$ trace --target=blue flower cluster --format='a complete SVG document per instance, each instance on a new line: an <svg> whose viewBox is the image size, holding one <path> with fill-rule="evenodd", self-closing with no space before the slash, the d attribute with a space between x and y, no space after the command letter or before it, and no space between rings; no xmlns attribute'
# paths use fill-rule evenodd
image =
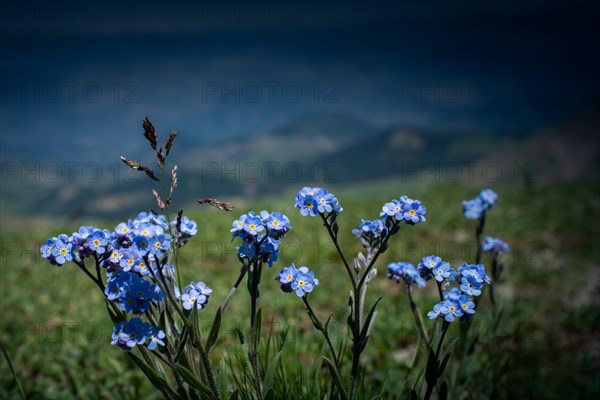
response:
<svg viewBox="0 0 600 400"><path fill-rule="evenodd" d="M72 261L74 257L73 249L74 247L69 238L66 234L62 234L56 237L49 239L41 246L40 250L43 258L46 258L53 265L62 266L67 261Z"/></svg>
<svg viewBox="0 0 600 400"><path fill-rule="evenodd" d="M179 294L176 288L176 297L182 301L183 309L190 311L194 306L198 309L202 309L208 302L210 296L213 290L207 286L202 282L194 283L193 280L190 284L183 289L183 294Z"/></svg>
<svg viewBox="0 0 600 400"><path fill-rule="evenodd" d="M422 258L422 262L418 264L418 269L421 276L427 281L433 278L440 283L444 281L452 281L456 278L457 272L451 267L449 263L443 261L440 257L433 255L429 256Z"/></svg>
<svg viewBox="0 0 600 400"><path fill-rule="evenodd" d="M301 216L316 216L317 214L336 213L336 214L344 210L339 204L338 199L324 188L319 188L303 187L298 193L295 200L295 207L300 209Z"/></svg>
<svg viewBox="0 0 600 400"><path fill-rule="evenodd" d="M365 240L369 243L380 237L383 233L387 232L387 228L383 220L375 220L371 221L367 220L362 220L362 222L358 228L352 230L352 233L358 237Z"/></svg>
<svg viewBox="0 0 600 400"><path fill-rule="evenodd" d="M132 318L131 320L118 323L115 327L112 336L111 344L115 345L125 350L129 350L138 345L144 345L150 350L154 350L159 345L164 346L165 333L149 323L145 323L139 318Z"/></svg>
<svg viewBox="0 0 600 400"><path fill-rule="evenodd" d="M120 310L138 315L147 311L153 303L164 302L164 294L153 279L153 274L161 275L167 279L173 279L174 267L167 263L168 254L171 250L172 238L176 241L175 246L181 247L198 232L196 223L183 215L178 226L176 220L169 226L164 215L142 212L133 220L119 223L112 232L91 226L82 226L70 236L63 234L48 240L40 249L43 257L49 260L51 264L62 266L66 261L73 261L79 264L86 258L93 257L98 264L106 269L107 281L104 292L107 299L118 304ZM146 339L150 340L148 347L152 349L158 344L163 345L164 334L149 324L144 324L137 317L116 325L112 343L124 348L130 348L138 344L145 343Z"/></svg>
<svg viewBox="0 0 600 400"><path fill-rule="evenodd" d="M462 293L458 288L455 287L444 293L444 301L441 302L434 305L433 310L428 313L428 318L433 319L439 317L443 317L448 322L452 322L457 318L471 315L475 313L475 303L466 295Z"/></svg>
<svg viewBox="0 0 600 400"><path fill-rule="evenodd" d="M118 303L120 309L126 312L136 314L143 314L150 306L151 302L161 302L164 298L164 294L157 285L152 283L135 273L118 270L110 274L105 290L105 294L108 300L113 301Z"/></svg>
<svg viewBox="0 0 600 400"><path fill-rule="evenodd" d="M463 201L463 211L466 218L473 219L477 219L481 217L488 210L493 207L497 203L498 197L494 191L490 189L484 189L478 196L473 199Z"/></svg>
<svg viewBox="0 0 600 400"><path fill-rule="evenodd" d="M380 214L380 217L386 217L394 218L398 221L403 221L409 224L413 225L420 222L425 222L426 207L422 203L421 201L411 199L406 196L402 196L399 200L393 199L391 202L385 203Z"/></svg>
<svg viewBox="0 0 600 400"><path fill-rule="evenodd" d="M307 267L303 266L297 269L292 262L292 265L281 270L279 277L275 279L281 283L281 289L285 292L290 292L294 291L298 297L302 297L307 293L311 292L315 286L319 284L318 279L314 277L314 271L310 271Z"/></svg>
<svg viewBox="0 0 600 400"><path fill-rule="evenodd" d="M274 212L270 213L264 210L258 215L251 211L243 215L232 223L232 242L237 236L242 240L242 244L237 248L238 252L238 257L242 263L244 259L251 260L258 257L268 264L272 268L273 262L277 261L279 252L278 248L280 241L291 228L288 217L279 212Z"/></svg>
<svg viewBox="0 0 600 400"><path fill-rule="evenodd" d="M483 283L490 284L491 282L490 278L486 275L484 266L481 264L474 265L465 263L456 271L447 263L441 260L441 258L436 256L429 256L423 258L418 267L421 276L427 279L434 277L439 283L456 281L459 287L454 287L444 293L444 300L434 306L432 311L428 312L428 318L433 319L438 317L442 317L448 322L453 322L456 318L465 317L475 313L474 309L475 305L470 296L480 296Z"/></svg>
<svg viewBox="0 0 600 400"><path fill-rule="evenodd" d="M174 243L177 248L181 247L186 244L189 239L194 236L198 233L198 229L197 225L195 221L191 220L186 216L182 216L180 220L176 219L171 222L171 231L174 239Z"/></svg>
<svg viewBox="0 0 600 400"><path fill-rule="evenodd" d="M493 252L498 255L502 253L510 251L510 246L505 242L500 239L487 236L484 239L482 247L484 252Z"/></svg>
<svg viewBox="0 0 600 400"><path fill-rule="evenodd" d="M394 279L398 284L402 279L408 287L415 282L419 288L426 286L426 281L420 275L416 268L411 264L407 262L396 262L388 264L388 270L387 275L389 279Z"/></svg>

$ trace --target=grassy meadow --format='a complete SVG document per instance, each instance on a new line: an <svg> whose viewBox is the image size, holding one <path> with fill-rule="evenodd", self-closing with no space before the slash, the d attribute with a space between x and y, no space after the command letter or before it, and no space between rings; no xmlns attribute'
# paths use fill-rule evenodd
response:
<svg viewBox="0 0 600 400"><path fill-rule="evenodd" d="M511 245L513 251L501 257L506 267L495 292L503 315L495 335L488 293L483 293L471 334L478 336L472 354L460 366L451 359L445 375L456 389L449 398L489 399L494 381L499 399L540 399L598 398L600 391L599 373L600 283L600 200L598 183L558 183L528 187L512 185L492 186L499 196L498 205L488 213L484 235L502 238ZM110 345L112 326L99 291L74 264L52 266L39 256L39 246L48 237L76 231L81 224L95 223L98 227L111 229L122 220L84 222L11 232L2 236L1 305L0 334L29 398L159 399L161 394L150 385L120 349ZM199 314L208 327L240 271L229 231L233 219L250 210L278 210L289 216L293 229L282 242L280 258L272 270L264 269L259 301L263 317L261 349L263 360L282 348L282 362L276 376L278 397L312 399L331 391L328 374L319 359L327 350L320 335L313 328L301 300L293 294L282 293L274 280L280 270L292 262L312 268L321 282L310 296L311 304L322 320L333 312L333 344L343 347L347 344L345 323L347 298L350 287L346 273L319 218L303 218L293 207L294 192L287 191L275 197L235 202L237 208L228 214L208 206L191 205L184 213L199 223L199 233L182 249L178 263L184 282L203 280L214 290L207 307ZM372 336L363 359L364 377L358 398L408 398L408 391L419 378L419 368L409 369L417 337L404 286L385 278L387 262L407 260L416 266L423 256L437 254L457 268L463 261L474 262L475 252L474 234L476 222L462 217L461 200L474 197L483 187L444 185L403 187L392 182L362 188L332 188L344 209L339 218L341 244L350 258L362 249L350 231L363 219L376 219L383 203L404 194L423 201L427 208L427 223L403 227L377 263L378 278L369 285L367 307L382 296ZM235 329L248 329L248 293L243 283L225 313L220 338L210 355L225 390L245 381L239 363L241 348ZM4 358L0 363L0 398L19 398L18 390ZM415 300L424 317L436 301L435 285L430 284L424 289L414 289ZM459 336L457 323L452 325L447 343L455 347ZM484 254L488 275L490 257ZM136 216L123 214L122 221Z"/></svg>

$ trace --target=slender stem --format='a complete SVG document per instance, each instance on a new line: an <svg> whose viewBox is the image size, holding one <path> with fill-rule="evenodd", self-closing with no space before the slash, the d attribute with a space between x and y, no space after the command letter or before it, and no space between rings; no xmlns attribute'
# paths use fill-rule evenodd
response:
<svg viewBox="0 0 600 400"><path fill-rule="evenodd" d="M425 331L424 324L421 314L412 297L412 289L411 285L407 285L407 289L411 310L419 331L419 338L422 338L425 342L429 341L428 337Z"/></svg>
<svg viewBox="0 0 600 400"><path fill-rule="evenodd" d="M481 237L484 229L485 223L485 213L484 211L479 219L479 223L476 229L476 240L477 244L476 259L475 264L479 264L481 260L482 250Z"/></svg>
<svg viewBox="0 0 600 400"><path fill-rule="evenodd" d="M440 282L436 280L438 290L439 298L440 296L440 301L444 302L444 298L442 289L441 284Z"/></svg>
<svg viewBox="0 0 600 400"><path fill-rule="evenodd" d="M198 348L202 362L208 378L209 384L216 398L218 398L218 393L219 393L214 377L212 370L212 367L209 360L208 355L204 347L200 344Z"/></svg>
<svg viewBox="0 0 600 400"><path fill-rule="evenodd" d="M22 387L20 380L16 372L13 367L12 363L7 350L2 340L0 338L0 347L2 350L4 357L6 360L10 370L15 380L19 390L21 397L25 400L26 398L25 394Z"/></svg>
<svg viewBox="0 0 600 400"><path fill-rule="evenodd" d="M445 336L449 326L448 322L444 320L441 330L441 334L435 354L435 359L437 365L439 362L439 358ZM424 400L429 400L433 391L433 389L435 386L435 381L433 385L428 383L426 391L424 398Z"/></svg>
<svg viewBox="0 0 600 400"><path fill-rule="evenodd" d="M255 338L255 328L256 310L258 290L257 291L261 272L261 264L259 260L254 260L253 268L250 272L251 278L250 296L251 294L250 327L250 339L252 344L251 361L254 377L254 386L258 400L262 399L262 391L260 377L260 372L258 366L258 344L259 338Z"/></svg>
<svg viewBox="0 0 600 400"><path fill-rule="evenodd" d="M242 267L240 274L236 282L230 291L225 301L221 307L222 313L224 312L236 291L243 279L249 268L248 269L248 264L244 264Z"/></svg>
<svg viewBox="0 0 600 400"><path fill-rule="evenodd" d="M319 213L329 234L336 249L341 258L349 276L351 280L353 288L357 288L357 282L351 267L346 258L338 242L337 238L332 229L331 225L323 213Z"/></svg>
<svg viewBox="0 0 600 400"><path fill-rule="evenodd" d="M316 314L309 304L307 295L302 297L302 299L306 308L316 329L322 332L327 344L335 365L339 373L341 369L338 359L330 339L327 329L321 322Z"/></svg>

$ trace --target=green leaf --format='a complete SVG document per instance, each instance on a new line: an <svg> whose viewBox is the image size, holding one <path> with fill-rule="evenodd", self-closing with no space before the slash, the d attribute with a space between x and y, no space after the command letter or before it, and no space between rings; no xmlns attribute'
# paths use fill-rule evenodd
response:
<svg viewBox="0 0 600 400"><path fill-rule="evenodd" d="M195 388L212 397L213 393L209 387L198 379L193 373L193 372L188 369L182 365L176 364L176 369L183 379L191 386Z"/></svg>
<svg viewBox="0 0 600 400"><path fill-rule="evenodd" d="M425 377L427 384L431 386L435 385L437 378L438 366L438 362L433 348L430 348L429 351L427 364L426 368Z"/></svg>
<svg viewBox="0 0 600 400"><path fill-rule="evenodd" d="M237 400L239 397L239 390L237 389L235 390L234 391L229 398L229 400Z"/></svg>
<svg viewBox="0 0 600 400"><path fill-rule="evenodd" d="M440 377L445 369L446 366L450 357L450 353L447 353L442 362L438 370L438 377Z"/></svg>
<svg viewBox="0 0 600 400"><path fill-rule="evenodd" d="M353 331L354 321L353 317L354 313L353 311L354 309L354 295L352 290L351 289L348 301L348 313L347 320L348 330L351 334L352 336L352 340L354 341L359 338L354 338L354 329Z"/></svg>
<svg viewBox="0 0 600 400"><path fill-rule="evenodd" d="M360 336L358 351L362 352L366 346L375 318L376 314L377 314L375 310L378 304L382 300L381 296L373 305L370 310L361 329L361 338Z"/></svg>
<svg viewBox="0 0 600 400"><path fill-rule="evenodd" d="M325 360L327 367L328 367L333 379L333 381L339 392L343 400L348 400L348 394L347 394L341 379L340 375L332 361L327 358L328 357L323 356L321 357Z"/></svg>
<svg viewBox="0 0 600 400"><path fill-rule="evenodd" d="M244 334L242 333L240 329L236 328L235 329L236 331L241 344L243 345L246 341Z"/></svg>
<svg viewBox="0 0 600 400"><path fill-rule="evenodd" d="M261 308L258 308L258 309L255 316L253 338L255 347L257 347L260 341L261 327Z"/></svg>
<svg viewBox="0 0 600 400"><path fill-rule="evenodd" d="M218 337L218 336L220 329L222 317L222 310L220 306L217 310L211 329L209 336L206 343L206 351L207 353L210 349L215 343Z"/></svg>
<svg viewBox="0 0 600 400"><path fill-rule="evenodd" d="M216 382L219 392L219 398L225 398L227 391L227 365L224 358L221 356L221 360L217 369L216 374Z"/></svg>
<svg viewBox="0 0 600 400"><path fill-rule="evenodd" d="M280 350L273 358L269 364L267 368L264 379L264 385L265 389L271 389L274 379L276 371L277 371L278 363L282 353Z"/></svg>
<svg viewBox="0 0 600 400"><path fill-rule="evenodd" d="M135 354L129 351L127 354L132 361L138 366L147 377L154 386L162 390L164 385L164 381L158 376L152 367L151 367L144 361Z"/></svg>

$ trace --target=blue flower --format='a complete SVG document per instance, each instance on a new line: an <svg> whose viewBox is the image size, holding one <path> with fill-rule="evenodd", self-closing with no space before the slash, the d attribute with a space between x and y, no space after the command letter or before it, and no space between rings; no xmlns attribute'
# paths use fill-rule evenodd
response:
<svg viewBox="0 0 600 400"><path fill-rule="evenodd" d="M145 235L141 234L133 237L133 242L135 249L139 254L140 256L144 256L149 253L150 247L150 238Z"/></svg>
<svg viewBox="0 0 600 400"><path fill-rule="evenodd" d="M298 272L292 284L292 289L295 290L297 297L303 297L307 293L311 292L315 286L319 284L318 279L314 278L314 271L309 271L308 268L303 266L303 267L298 268Z"/></svg>
<svg viewBox="0 0 600 400"><path fill-rule="evenodd" d="M133 223L130 221L127 223L122 222L117 225L114 230L115 234L119 236L127 236L131 234L133 229Z"/></svg>
<svg viewBox="0 0 600 400"><path fill-rule="evenodd" d="M323 214L327 212L330 213L338 213L344 210L339 205L338 200L334 195L329 193L325 188L317 188L303 187L298 193L295 200L295 207L300 209L301 215L306 216L308 215L315 216L319 213Z"/></svg>
<svg viewBox="0 0 600 400"><path fill-rule="evenodd" d="M461 292L459 288L455 287L454 287L449 290L445 292L444 292L443 296L445 300L451 300L457 302L460 296L461 296Z"/></svg>
<svg viewBox="0 0 600 400"><path fill-rule="evenodd" d="M490 285L491 281L489 276L485 272L485 268L483 264L467 264L465 261L462 266L458 268L458 273L464 277L472 277L481 283L484 282Z"/></svg>
<svg viewBox="0 0 600 400"><path fill-rule="evenodd" d="M413 225L420 222L425 222L426 220L425 216L426 212L426 208L421 201L417 200L413 200L405 196L401 196L400 202L402 205L402 215L405 222L409 224Z"/></svg>
<svg viewBox="0 0 600 400"><path fill-rule="evenodd" d="M362 220L362 222L358 228L352 230L352 233L358 237L366 240L370 242L380 237L383 232L388 232L384 222L381 220L375 220L371 221L367 220Z"/></svg>
<svg viewBox="0 0 600 400"><path fill-rule="evenodd" d="M261 219L260 218L253 215L249 215L244 221L243 226L244 231L251 235L255 236L265 228Z"/></svg>
<svg viewBox="0 0 600 400"><path fill-rule="evenodd" d="M447 281L453 281L456 276L456 271L451 267L449 263L445 262L441 262L436 267L435 266L431 272L436 280L436 281L440 282Z"/></svg>
<svg viewBox="0 0 600 400"><path fill-rule="evenodd" d="M420 274L424 279L429 280L434 276L433 273L434 268L435 268L442 263L442 259L440 257L433 255L422 258L421 263L419 263L417 267Z"/></svg>
<svg viewBox="0 0 600 400"><path fill-rule="evenodd" d="M264 238L259 238L262 242L260 249L260 253L262 257L263 262L267 262L270 268L273 266L273 262L277 261L279 253L278 246L280 242L272 237L268 236L262 240Z"/></svg>
<svg viewBox="0 0 600 400"><path fill-rule="evenodd" d="M493 207L497 202L498 198L497 194L492 190L490 189L486 189L482 190L478 197L481 199L484 209L486 210Z"/></svg>
<svg viewBox="0 0 600 400"><path fill-rule="evenodd" d="M461 280L460 288L463 293L473 296L479 296L481 293L482 282L476 278L472 276L463 276Z"/></svg>
<svg viewBox="0 0 600 400"><path fill-rule="evenodd" d="M180 222L179 230L177 227L178 220L176 219L171 222L171 231L173 235L174 239L174 243L177 248L181 247L185 245L190 238L198 233L198 229L197 225L195 221L191 220L186 216L182 216Z"/></svg>
<svg viewBox="0 0 600 400"><path fill-rule="evenodd" d="M167 234L160 234L152 237L151 238L148 243L148 250L150 254L160 257L164 252L170 250L171 236Z"/></svg>
<svg viewBox="0 0 600 400"><path fill-rule="evenodd" d="M106 247L108 243L107 235L104 231L99 229L95 229L93 233L87 236L86 241L90 249L98 255L102 255L106 251Z"/></svg>
<svg viewBox="0 0 600 400"><path fill-rule="evenodd" d="M416 283L419 288L424 287L426 284L425 280L420 276L418 272L413 265L407 262L398 262L394 263L390 263L388 266L388 271L387 275L389 279L394 279L398 284L402 278L406 285L410 285Z"/></svg>
<svg viewBox="0 0 600 400"><path fill-rule="evenodd" d="M150 341L147 345L148 349L154 350L158 344L164 345L165 333L152 325L144 322L139 318L132 318L131 320L121 322L115 325L114 331L113 331L111 344L119 347L125 350L129 350L138 345L145 344L149 339Z"/></svg>
<svg viewBox="0 0 600 400"><path fill-rule="evenodd" d="M390 202L384 204L380 213L380 217L385 217L387 216L396 218L397 220L401 220L405 217L403 216L404 212L402 209L402 204L398 200L394 199Z"/></svg>
<svg viewBox="0 0 600 400"><path fill-rule="evenodd" d="M212 289L208 287L205 283L201 282L195 283L193 281L183 289L183 294L177 297L182 301L183 308L187 310L191 310L195 306L196 309L202 309L207 303L212 292Z"/></svg>
<svg viewBox="0 0 600 400"><path fill-rule="evenodd" d="M276 278L281 284L281 289L285 292L292 292L292 283L295 279L297 274L298 274L298 270L292 262L292 265L281 270L278 278Z"/></svg>
<svg viewBox="0 0 600 400"><path fill-rule="evenodd" d="M434 305L433 310L428 312L427 316L431 319L434 319L440 316L441 314L441 308L443 303L438 303Z"/></svg>
<svg viewBox="0 0 600 400"><path fill-rule="evenodd" d="M475 303L468 298L468 297L464 295L459 295L456 301L460 306L460 307L464 313L469 314L474 314L475 312L474 307L475 309Z"/></svg>
<svg viewBox="0 0 600 400"><path fill-rule="evenodd" d="M441 315L444 315L444 319L448 322L454 322L455 318L463 316L463 311L459 304L454 301L450 300L446 300L441 303L439 310Z"/></svg>
<svg viewBox="0 0 600 400"><path fill-rule="evenodd" d="M129 350L139 344L145 343L146 339L144 335L145 325L140 318L132 318L131 320L118 323L115 327L113 332L111 344L119 347L125 350Z"/></svg>
<svg viewBox="0 0 600 400"><path fill-rule="evenodd" d="M42 250L42 254L46 253L47 254L50 249L51 253L51 257L47 257L51 262L59 266L63 265L67 261L72 261L74 256L73 251L73 245L69 241L68 237L64 234L54 239L48 248L47 243L45 248L41 249Z"/></svg>
<svg viewBox="0 0 600 400"><path fill-rule="evenodd" d="M467 200L463 201L463 211L466 218L471 219L479 219L484 212L484 206L481 198L477 197L477 198L471 200Z"/></svg>
<svg viewBox="0 0 600 400"><path fill-rule="evenodd" d="M505 242L500 239L491 237L484 237L483 245L482 247L484 252L493 252L498 255L504 252L510 251L510 246Z"/></svg>
<svg viewBox="0 0 600 400"><path fill-rule="evenodd" d="M270 213L266 222L268 230L273 230L281 233L281 232L285 233L291 229L290 223L288 217L280 212L274 212Z"/></svg>
<svg viewBox="0 0 600 400"><path fill-rule="evenodd" d="M149 350L153 350L159 345L164 346L165 344L163 340L166 336L164 332L158 329L150 324L145 324L145 329L144 336L148 339L147 347Z"/></svg>

